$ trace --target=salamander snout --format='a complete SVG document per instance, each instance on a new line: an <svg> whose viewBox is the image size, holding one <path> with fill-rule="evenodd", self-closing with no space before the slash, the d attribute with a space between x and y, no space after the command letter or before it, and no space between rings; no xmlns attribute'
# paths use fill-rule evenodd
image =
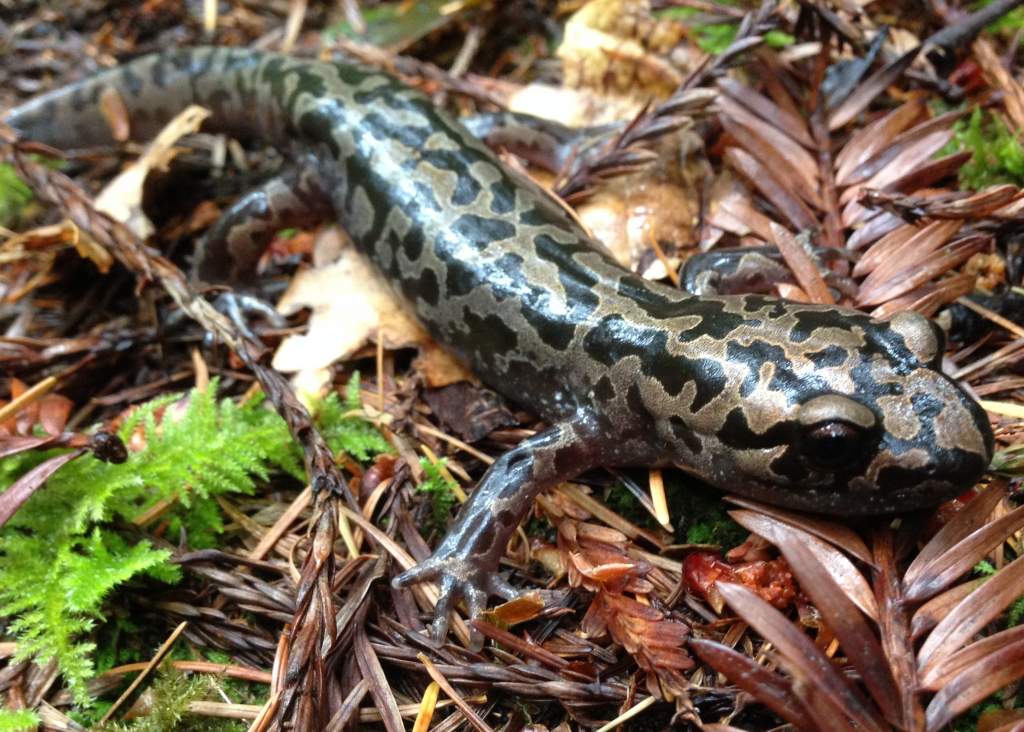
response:
<svg viewBox="0 0 1024 732"><path fill-rule="evenodd" d="M771 461L771 469L778 477L775 490L749 487L744 491L766 500L823 513L858 515L893 513L933 506L970 488L982 477L993 455L993 438L988 419L980 405L944 374L924 365L904 377L887 383L875 383L875 391L866 390L851 394L833 392L812 397L798 406L790 446Z"/></svg>
<svg viewBox="0 0 1024 732"><path fill-rule="evenodd" d="M876 397L875 404L881 418L881 440L875 457L863 476L880 496L890 496L897 504L892 510L936 503L972 486L984 473L992 459L994 440L988 418L981 406L950 379L936 370L921 368L910 374L900 392Z"/></svg>

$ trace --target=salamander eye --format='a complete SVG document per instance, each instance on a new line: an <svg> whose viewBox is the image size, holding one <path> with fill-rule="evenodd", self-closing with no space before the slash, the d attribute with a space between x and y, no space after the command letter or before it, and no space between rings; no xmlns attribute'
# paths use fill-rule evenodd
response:
<svg viewBox="0 0 1024 732"><path fill-rule="evenodd" d="M802 457L813 469L825 472L837 472L850 467L863 458L869 435L863 428L840 421L833 420L804 427L800 444Z"/></svg>
<svg viewBox="0 0 1024 732"><path fill-rule="evenodd" d="M799 451L803 459L812 469L823 472L839 472L850 468L863 461L872 447L872 443L878 439L878 419L872 410L852 397L835 393L828 393L812 398L800 406L798 416L800 426Z"/></svg>

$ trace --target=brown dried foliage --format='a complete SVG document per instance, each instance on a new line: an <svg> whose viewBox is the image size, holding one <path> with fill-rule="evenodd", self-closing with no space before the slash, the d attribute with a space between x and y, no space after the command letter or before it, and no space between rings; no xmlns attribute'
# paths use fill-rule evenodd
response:
<svg viewBox="0 0 1024 732"><path fill-rule="evenodd" d="M775 244L783 253L803 291L786 293L813 302L834 302L832 294L813 273L818 266L792 243L795 234L809 232L814 246L845 247L863 255L851 274L842 262L832 265L841 274L850 274L859 281L859 290L846 304L869 309L880 318L908 308L930 315L973 289L974 276L954 272L971 257L990 248L995 223L1019 218L1020 189L1005 185L971 195L933 188L953 176L971 154L959 153L933 158L953 138L953 124L965 113L956 111L934 116L927 110L928 97L921 91L903 92L898 105L884 99L888 87L901 82L917 51L911 51L862 79L845 98L826 108L820 88L823 71L830 62L831 35L821 35L822 54L799 73L766 48L758 51L764 74L760 82L749 85L728 77L719 81L719 117L723 130L721 154L729 170L715 182L707 207L702 237L705 247L730 237L744 244Z"/></svg>
<svg viewBox="0 0 1024 732"><path fill-rule="evenodd" d="M732 609L775 649L770 655L784 675L710 638L693 639L690 646L702 659L799 729L939 730L963 712L1004 687L1024 677L1024 635L1019 627L997 630L992 624L1020 594L1024 558L1016 558L985 581L969 580L958 584L985 556L1001 555L1004 542L1013 540L1024 525L1024 508L1009 509L1003 488L994 485L981 491L913 556L913 539L920 534L920 525L895 530L879 521L868 529L869 560L846 555L837 543L826 543L846 561L830 561L814 548L821 543L821 520L808 524L796 516L772 516L754 511L739 512L759 523L757 531L777 546L821 616L821 635L835 638L846 659L840 664L755 592L737 583L719 583L718 590ZM864 596L851 588L869 588L875 607L864 608ZM850 530L837 525L833 536L840 537Z"/></svg>
<svg viewBox="0 0 1024 732"><path fill-rule="evenodd" d="M557 529L557 548L561 566L571 587L583 587L595 595L581 623L581 630L592 639L607 636L630 653L646 676L647 687L651 694L670 699L684 694L688 685L682 672L692 669L695 663L683 647L690 627L682 618L667 610L658 607L657 587L670 587L672 583L665 574L630 553L632 544L626 536L617 530L568 516L574 509L558 498L546 497L541 502Z"/></svg>

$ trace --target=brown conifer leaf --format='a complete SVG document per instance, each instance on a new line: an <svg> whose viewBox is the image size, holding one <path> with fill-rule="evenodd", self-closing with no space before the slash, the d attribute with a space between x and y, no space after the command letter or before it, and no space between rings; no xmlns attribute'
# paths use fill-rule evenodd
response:
<svg viewBox="0 0 1024 732"><path fill-rule="evenodd" d="M801 177L812 185L818 181L820 173L817 161L805 148L770 123L752 114L745 108L736 103L730 97L719 98L720 117L729 118L745 127L759 131L761 138L774 147L781 156L785 158ZM742 138L737 138L737 143L743 144Z"/></svg>
<svg viewBox="0 0 1024 732"><path fill-rule="evenodd" d="M787 265L792 272L798 283L812 303L819 304L834 305L835 301L818 267L798 241L783 227L772 222L773 238Z"/></svg>
<svg viewBox="0 0 1024 732"><path fill-rule="evenodd" d="M954 123L963 116L964 112L952 112L930 118L912 128L901 133L893 140L891 145L869 160L859 165L846 176L843 186L852 186L865 183L885 169L898 157L919 144L923 140L943 131L951 131Z"/></svg>
<svg viewBox="0 0 1024 732"><path fill-rule="evenodd" d="M85 453L86 449L77 449L72 451L52 457L28 471L11 484L0 496L0 527L2 527L35 492L43 487L48 479L65 464Z"/></svg>
<svg viewBox="0 0 1024 732"><path fill-rule="evenodd" d="M695 667L695 662L684 648L691 629L688 625L657 609L620 594L599 591L581 623L581 631L589 637L599 636L606 632L636 660L638 666L648 674L647 685L652 695L663 697L683 694L689 685L682 673Z"/></svg>
<svg viewBox="0 0 1024 732"><path fill-rule="evenodd" d="M38 439L36 433L38 426L50 437L59 436L64 430L74 402L62 395L52 392L56 382L51 379L42 381L31 388L17 377L11 377L9 385L11 400L0 400L0 405L6 412L13 408L19 410L0 424L0 439L16 435L34 440ZM1 448L18 452L31 447L21 447L32 443L6 442L6 446ZM17 401L19 406L9 406Z"/></svg>
<svg viewBox="0 0 1024 732"><path fill-rule="evenodd" d="M734 138L742 148L759 160L765 167L773 171L783 184L796 193L809 205L818 209L822 208L822 201L817 191L818 187L817 176L807 177L807 170L794 165L792 159L787 157L760 134L758 128L743 123L730 116L722 114L720 117L724 130Z"/></svg>
<svg viewBox="0 0 1024 732"><path fill-rule="evenodd" d="M130 116L123 99L116 89L112 86L106 86L99 95L99 110L110 130L112 138L117 142L122 143L128 141L130 137Z"/></svg>
<svg viewBox="0 0 1024 732"><path fill-rule="evenodd" d="M979 492L958 513L935 534L921 550L907 569L903 577L903 585L904 589L917 582L933 562L937 561L948 551L968 536L987 524L998 503L1005 497L1005 490L994 486Z"/></svg>
<svg viewBox="0 0 1024 732"><path fill-rule="evenodd" d="M50 435L58 435L64 430L74 405L72 401L63 395L51 393L40 399L38 416L39 422L45 432Z"/></svg>
<svg viewBox="0 0 1024 732"><path fill-rule="evenodd" d="M741 237L753 234L766 242L772 242L771 219L756 208L747 191L735 176L726 169L713 182L704 225L718 228ZM706 233L702 233L701 241L706 242L712 238Z"/></svg>
<svg viewBox="0 0 1024 732"><path fill-rule="evenodd" d="M775 176L746 151L736 147L731 147L726 150L724 157L726 161L750 186L758 191L786 218L792 229L799 231L817 228L817 222L813 212L802 200L785 189Z"/></svg>
<svg viewBox="0 0 1024 732"><path fill-rule="evenodd" d="M855 222L850 225L856 227L845 243L848 250L855 251L863 249L874 242L890 233L906 223L899 216L886 212L877 212L874 216L868 219Z"/></svg>
<svg viewBox="0 0 1024 732"><path fill-rule="evenodd" d="M1004 95L1003 103L1007 114L1012 121L1012 127L1018 130L1024 128L1024 88L1004 65L1000 56L989 39L985 38L978 38L972 45L972 51L975 59L983 71L987 81L994 87L1003 91Z"/></svg>
<svg viewBox="0 0 1024 732"><path fill-rule="evenodd" d="M964 164L970 160L973 155L972 151L966 150L928 161L889 184L888 190L905 193L918 191L956 174Z"/></svg>
<svg viewBox="0 0 1024 732"><path fill-rule="evenodd" d="M704 661L781 718L791 723L798 729L810 732L817 732L820 728L797 701L790 680L758 663L748 656L720 643L705 639L692 639L689 644L691 649Z"/></svg>
<svg viewBox="0 0 1024 732"><path fill-rule="evenodd" d="M860 674L870 694L888 721L894 725L899 723L899 694L884 652L874 632L865 619L807 545L791 535L783 537L778 546L793 570L803 589L834 633L847 657Z"/></svg>
<svg viewBox="0 0 1024 732"><path fill-rule="evenodd" d="M895 212L920 217L925 216L936 219L960 219L975 220L985 218L1010 205L1024 196L1024 191L1012 184L993 185L977 192L951 192L941 196L927 197L906 195L868 189L862 190L861 201L869 205L889 208Z"/></svg>
<svg viewBox="0 0 1024 732"><path fill-rule="evenodd" d="M913 582L904 584L906 600L914 602L919 602L928 599L947 587L969 571L1011 535L1024 526L1024 506L1021 506L973 532L930 562L922 569Z"/></svg>
<svg viewBox="0 0 1024 732"><path fill-rule="evenodd" d="M997 707L984 709L978 718L977 732L1024 732L1024 712L1017 710L1010 710Z"/></svg>
<svg viewBox="0 0 1024 732"><path fill-rule="evenodd" d="M919 679L920 688L930 691L940 691L955 677L976 664L988 664L991 669L993 662L992 655L1005 646L1024 644L1024 626L1019 625L978 640L945 659L926 675Z"/></svg>
<svg viewBox="0 0 1024 732"><path fill-rule="evenodd" d="M23 452L40 448L49 444L54 440L54 435L48 435L43 437L35 436L11 435L0 435L0 458L8 457Z"/></svg>
<svg viewBox="0 0 1024 732"><path fill-rule="evenodd" d="M919 47L907 52L902 56L878 71L858 86L842 104L829 115L828 124L829 131L836 131L851 121L867 107L871 101L902 75L916 57L919 51Z"/></svg>
<svg viewBox="0 0 1024 732"><path fill-rule="evenodd" d="M805 514L762 503L752 499L730 494L724 498L729 502L767 515L804 531L832 544L869 565L874 565L873 555L859 535L848 526L813 515Z"/></svg>
<svg viewBox="0 0 1024 732"><path fill-rule="evenodd" d="M978 276L972 274L962 273L952 275L935 282L923 284L912 292L888 301L871 311L872 318L886 319L902 311L915 311L927 317L933 317L939 309L975 291Z"/></svg>
<svg viewBox="0 0 1024 732"><path fill-rule="evenodd" d="M858 726L845 716L837 711L829 698L823 693L819 687L798 674L794 674L793 686L794 692L797 698L815 719L818 730L829 730L829 732L860 732Z"/></svg>
<svg viewBox="0 0 1024 732"><path fill-rule="evenodd" d="M761 46L756 53L757 63L761 64L766 70L762 77L766 92L773 102L780 108L799 118L804 118L803 110L799 106L795 100L794 94L800 95L795 87L789 83L791 79L791 67L774 52Z"/></svg>
<svg viewBox="0 0 1024 732"><path fill-rule="evenodd" d="M732 609L764 638L778 648L780 663L799 681L804 681L814 697L814 703L828 710L832 719L837 720L843 716L863 730L882 732L888 728L876 711L849 680L841 674L807 636L778 611L745 587L727 583L719 583L719 590Z"/></svg>
<svg viewBox="0 0 1024 732"><path fill-rule="evenodd" d="M913 124L926 112L925 97L919 95L913 97L897 108L855 132L836 157L834 165L836 170L836 185L847 186L849 177L856 169L890 146L898 135Z"/></svg>
<svg viewBox="0 0 1024 732"><path fill-rule="evenodd" d="M519 596L485 612L483 616L489 618L502 627L510 627L536 618L546 606L539 592L523 592Z"/></svg>
<svg viewBox="0 0 1024 732"><path fill-rule="evenodd" d="M651 569L647 563L629 556L625 550L629 542L626 536L613 529L565 518L558 522L557 533L557 544L570 586L577 587L582 586L594 592L602 590L625 591L648 594L654 591L653 585L642 576Z"/></svg>
<svg viewBox="0 0 1024 732"><path fill-rule="evenodd" d="M784 282L776 284L776 290L780 298L789 300L795 302L811 304L812 300L803 289L796 285Z"/></svg>
<svg viewBox="0 0 1024 732"><path fill-rule="evenodd" d="M804 119L791 110L780 107L775 102L752 89L728 77L723 77L717 81L718 87L728 98L745 107L753 114L777 128L787 136L804 146L813 149L815 146Z"/></svg>
<svg viewBox="0 0 1024 732"><path fill-rule="evenodd" d="M1024 199L1018 199L1008 205L997 210L991 213L993 218L1002 221L1018 221L1024 218Z"/></svg>
<svg viewBox="0 0 1024 732"><path fill-rule="evenodd" d="M877 305L900 296L964 263L973 256L989 248L993 238L987 234L974 234L950 243L937 251L932 252L916 262L908 262L901 269L897 270L887 282L879 282L870 288L863 284L856 300L859 306Z"/></svg>
<svg viewBox="0 0 1024 732"><path fill-rule="evenodd" d="M926 708L926 732L937 732L958 716L1000 689L1024 677L1024 641L1018 641L1000 648L954 677L935 695Z"/></svg>
<svg viewBox="0 0 1024 732"><path fill-rule="evenodd" d="M730 516L743 527L777 545L789 535L806 544L853 603L874 620L878 619L878 606L873 592L864 577L844 554L837 549L810 534L767 515L747 510L729 511Z"/></svg>
<svg viewBox="0 0 1024 732"><path fill-rule="evenodd" d="M994 575L957 605L935 628L923 644L918 654L918 671L921 676L926 676L946 658L962 646L1024 592L1024 555L1012 562Z"/></svg>
<svg viewBox="0 0 1024 732"><path fill-rule="evenodd" d="M968 595L984 582L984 578L978 578L955 586L934 597L919 608L914 614L911 621L911 631L912 639L916 641L941 621L957 605Z"/></svg>
<svg viewBox="0 0 1024 732"><path fill-rule="evenodd" d="M903 147L876 173L862 183L853 183L839 196L839 202L844 205L856 199L864 188L885 189L896 181L909 175L923 165L928 163L939 150L949 143L955 132L950 128L933 132ZM848 226L851 222L844 220L844 225ZM854 216L855 210L852 210L850 216ZM890 150L896 149L895 145Z"/></svg>
<svg viewBox="0 0 1024 732"><path fill-rule="evenodd" d="M864 277L870 274L883 263L890 263L895 259L895 254L908 245L909 241L914 237L927 241L948 230L948 235L942 243L952 237L959 228L946 224L944 228L939 222L932 222L928 224L915 224L903 223L900 227L889 232L874 244L857 262L852 271L852 277Z"/></svg>
<svg viewBox="0 0 1024 732"><path fill-rule="evenodd" d="M497 641L513 652L521 656L534 659L543 665L556 670L564 668L569 664L565 660L529 639L518 636L494 624L478 618L470 620L468 624L486 637ZM542 601L539 607L543 607Z"/></svg>
<svg viewBox="0 0 1024 732"><path fill-rule="evenodd" d="M367 636L365 627L361 623L356 626L353 644L354 653L362 676L370 682L369 690L387 732L404 732L404 727L397 701L378 658Z"/></svg>

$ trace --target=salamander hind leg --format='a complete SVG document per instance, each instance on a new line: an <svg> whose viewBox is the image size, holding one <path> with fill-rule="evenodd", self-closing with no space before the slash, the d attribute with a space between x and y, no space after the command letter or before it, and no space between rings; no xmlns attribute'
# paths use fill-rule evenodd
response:
<svg viewBox="0 0 1024 732"><path fill-rule="evenodd" d="M440 581L441 592L432 626L432 637L439 644L447 633L449 612L459 600L465 600L470 617L478 615L485 607L488 596L495 595L511 600L517 593L497 572L499 562L505 551L508 540L531 507L534 499L540 492L591 468L595 465L593 445L581 422L556 425L524 441L496 461L485 474L444 539L428 560L394 578L393 585L400 588L421 581Z"/></svg>
<svg viewBox="0 0 1024 732"><path fill-rule="evenodd" d="M222 214L210 229L197 249L193 267L195 276L202 282L244 284L252 280L259 259L277 233L285 228L314 225L331 217L333 210L327 190L314 160L303 158L288 166L281 174L240 198Z"/></svg>

